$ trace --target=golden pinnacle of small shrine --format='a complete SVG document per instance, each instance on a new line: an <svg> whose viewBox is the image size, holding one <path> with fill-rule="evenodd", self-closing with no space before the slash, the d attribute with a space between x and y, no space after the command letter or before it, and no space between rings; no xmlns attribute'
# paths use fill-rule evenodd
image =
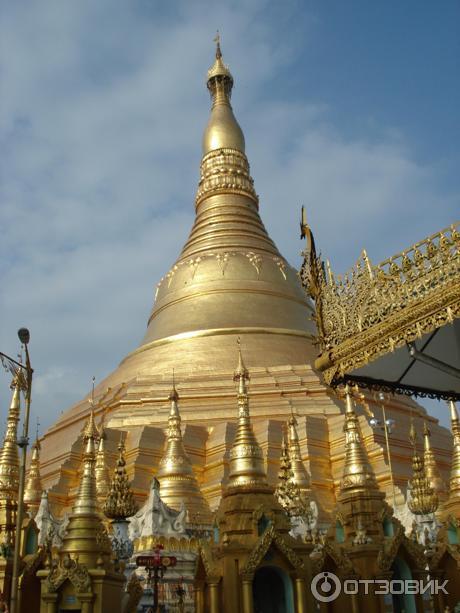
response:
<svg viewBox="0 0 460 613"><path fill-rule="evenodd" d="M301 457L300 444L297 429L297 420L293 413L292 414L288 421L288 446L287 448L292 471L293 475L292 480L299 488L301 492L309 492L311 488L310 480Z"/></svg>
<svg viewBox="0 0 460 613"><path fill-rule="evenodd" d="M34 516L38 510L41 500L43 489L41 481L40 468L40 448L41 450L39 439L37 438L32 447L32 453L31 460L24 493L24 501L30 514Z"/></svg>
<svg viewBox="0 0 460 613"><path fill-rule="evenodd" d="M408 506L412 513L416 515L427 515L436 511L438 507L438 498L430 484L425 469L423 457L417 452L417 435L415 429L414 423L412 418L409 436L409 438L413 446L413 452L412 467L413 473L411 478L408 483L408 487L410 491L410 497L408 497Z"/></svg>
<svg viewBox="0 0 460 613"><path fill-rule="evenodd" d="M93 568L100 564L100 559L104 563L108 562L111 550L110 544L98 510L95 470L95 439L97 431L94 421L94 415L92 410L84 431L85 447L83 457L83 471L78 491L60 551L61 558L68 556L77 556L80 563L85 565L89 568Z"/></svg>
<svg viewBox="0 0 460 613"><path fill-rule="evenodd" d="M6 491L17 492L19 481L19 457L17 443L17 432L20 415L20 398L21 386L19 376L14 376L11 385L12 397L8 413L6 429L2 448L0 454L0 488Z"/></svg>
<svg viewBox="0 0 460 613"><path fill-rule="evenodd" d="M460 422L458 412L454 401L449 401L450 414L451 420L451 425L453 437L453 447L451 468L449 486L449 500L456 498L460 499Z"/></svg>
<svg viewBox="0 0 460 613"><path fill-rule="evenodd" d="M361 437L358 418L354 409L352 396L348 384L345 389L346 401L345 422L344 426L345 436L345 460L342 480L340 485L341 491L356 488L364 488L377 489L377 485L374 473L368 460Z"/></svg>
<svg viewBox="0 0 460 613"><path fill-rule="evenodd" d="M126 470L126 461L124 456L125 450L123 439L121 437L118 447L119 454L114 472L114 475L111 481L107 497L103 509L104 514L110 519L121 521L135 514L138 509L138 506L134 498L129 482Z"/></svg>
<svg viewBox="0 0 460 613"><path fill-rule="evenodd" d="M248 388L249 374L243 361L240 342L238 338L238 364L234 376L234 380L238 385L237 399L238 407L238 419L237 428L230 455L229 487L238 487L258 484L266 487L267 483L262 450L254 434L250 418Z"/></svg>
<svg viewBox="0 0 460 613"><path fill-rule="evenodd" d="M437 494L441 494L446 490L438 469L434 452L431 445L431 432L425 420L424 422L423 430L424 442L424 454L423 454L425 473L430 485Z"/></svg>
<svg viewBox="0 0 460 613"><path fill-rule="evenodd" d="M99 428L100 435L97 449L95 466L96 488L97 499L100 506L104 504L109 491L110 481L105 448L105 442L106 436L102 423Z"/></svg>
<svg viewBox="0 0 460 613"><path fill-rule="evenodd" d="M170 406L166 436L166 446L164 454L160 461L156 477L160 483L161 497L164 502L177 511L185 504L190 522L195 524L204 523L210 519L210 509L201 492L189 457L184 446L181 429L181 418L178 405L179 395L174 384L169 396Z"/></svg>

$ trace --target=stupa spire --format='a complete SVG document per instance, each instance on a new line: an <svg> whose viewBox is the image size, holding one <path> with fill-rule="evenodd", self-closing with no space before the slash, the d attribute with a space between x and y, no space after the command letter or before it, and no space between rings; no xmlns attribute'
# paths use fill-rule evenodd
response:
<svg viewBox="0 0 460 613"><path fill-rule="evenodd" d="M178 404L179 396L174 383L169 396L170 406L166 439L166 446L163 456L160 461L157 477L160 483L163 501L173 509L179 510L184 503L189 514L190 522L197 524L210 522L210 510L201 492L193 470L191 461L184 447L181 430L181 418Z"/></svg>
<svg viewBox="0 0 460 613"><path fill-rule="evenodd" d="M13 493L17 493L19 482L19 457L17 443L17 430L20 417L20 403L21 381L21 375L17 374L13 378L11 385L12 393L11 401L8 413L6 430L2 448L0 452L0 485L1 489Z"/></svg>
<svg viewBox="0 0 460 613"><path fill-rule="evenodd" d="M354 409L351 393L348 384L345 389L346 399L345 423L344 427L345 435L345 462L341 484L341 491L357 488L376 489L377 485L374 473L369 463L361 437L358 419Z"/></svg>
<svg viewBox="0 0 460 613"><path fill-rule="evenodd" d="M425 470L424 460L417 450L417 437L414 425L413 418L412 420L409 434L409 438L413 446L413 455L412 464L413 474L408 485L410 492L410 496L408 500L408 506L412 513L416 515L425 515L436 512L438 505L438 499L430 483Z"/></svg>
<svg viewBox="0 0 460 613"><path fill-rule="evenodd" d="M444 492L445 489L444 484L438 470L435 455L431 445L431 432L425 420L423 432L424 440L424 464L426 476L431 486L436 493Z"/></svg>
<svg viewBox="0 0 460 613"><path fill-rule="evenodd" d="M99 429L99 438L96 456L95 467L96 489L97 499L100 506L104 504L106 498L109 490L110 481L108 471L105 447L105 443L106 435L102 423Z"/></svg>
<svg viewBox="0 0 460 613"><path fill-rule="evenodd" d="M293 413L292 413L288 423L288 453L293 475L292 479L302 492L310 491L310 481L301 457L300 444L297 429L297 420Z"/></svg>
<svg viewBox="0 0 460 613"><path fill-rule="evenodd" d="M67 529L60 552L61 556L72 555L78 555L79 562L89 567L95 567L101 555L106 556L111 552L109 538L104 536L104 530L98 510L95 469L96 455L95 445L97 428L95 427L93 410L92 409L84 432L84 440L85 448L83 456L83 470L77 495L74 502Z"/></svg>
<svg viewBox="0 0 460 613"><path fill-rule="evenodd" d="M29 470L25 487L24 496L24 501L28 510L34 517L38 510L41 502L43 489L42 487L40 471L40 449L41 449L38 435L32 449L32 453Z"/></svg>
<svg viewBox="0 0 460 613"><path fill-rule="evenodd" d="M243 362L240 340L238 338L238 364L234 376L234 380L238 385L238 424L232 448L230 452L230 462L229 487L261 485L267 486L262 450L259 445L253 431L250 419L249 404L249 398L246 384L249 380L249 374Z"/></svg>
<svg viewBox="0 0 460 613"><path fill-rule="evenodd" d="M445 506L460 518L460 421L456 406L453 401L449 401L449 405L453 438L453 444L452 459L449 484L449 497Z"/></svg>

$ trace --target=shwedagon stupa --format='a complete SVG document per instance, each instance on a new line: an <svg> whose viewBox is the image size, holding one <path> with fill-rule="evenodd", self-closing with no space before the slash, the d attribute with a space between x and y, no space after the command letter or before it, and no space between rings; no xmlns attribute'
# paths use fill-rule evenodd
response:
<svg viewBox="0 0 460 613"><path fill-rule="evenodd" d="M238 338L250 376L249 388L252 422L256 438L262 449L268 481L276 486L284 424L291 418L291 436L306 469L299 469L303 488L309 486L324 522L331 517L344 467L344 401L327 385L313 366L317 352L311 304L300 283L296 269L285 260L266 231L261 218L264 203L259 203L245 152L245 138L231 107L233 76L223 61L218 43L215 61L206 78L213 103L203 138L203 153L195 202L196 216L189 237L176 262L159 282L143 340L95 390L93 404L89 395L62 414L41 440L41 481L56 512L71 509L77 490L83 446L83 430L92 406L97 424L104 423L106 459L111 471L115 463L120 430L126 432L126 462L134 494L140 503L147 497L152 477L160 472L160 460L165 454L173 371L178 395L184 452L191 463L198 487L190 487L184 504L192 509L197 506L197 497L203 497L211 510L216 510L229 475L229 454L236 427L236 390L233 376L237 360ZM425 410L406 397L394 396L385 400L386 413L396 424L390 441L397 503L403 504L411 466L412 450L407 438L411 414L420 433L426 421L431 433L430 445L439 471L447 482L450 463L451 436ZM368 457L380 488L392 501L392 484L383 433L370 428L369 417L381 413L381 401L369 393L356 393L357 413ZM177 509L177 498L167 480L162 489L163 502ZM286 218L294 220L297 211L286 206Z"/></svg>

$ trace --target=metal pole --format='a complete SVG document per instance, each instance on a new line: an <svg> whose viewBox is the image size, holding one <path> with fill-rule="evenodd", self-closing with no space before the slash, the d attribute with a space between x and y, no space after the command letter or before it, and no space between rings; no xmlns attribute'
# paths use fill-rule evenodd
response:
<svg viewBox="0 0 460 613"><path fill-rule="evenodd" d="M382 403L383 420L386 443L388 461L389 465L391 481L392 486L393 504L394 510L396 510L396 501L395 486L392 466L390 450L389 439L388 429L386 419L386 415L384 403Z"/></svg>
<svg viewBox="0 0 460 613"><path fill-rule="evenodd" d="M24 500L25 478L28 440L28 435L30 412L33 369L31 367L27 343L25 343L26 368L27 376L26 405L22 437L19 439L18 444L22 451L20 459L19 481L18 502L16 521L16 530L14 551L12 585L10 608L10 613L17 613L18 595L20 552L22 526L24 511Z"/></svg>

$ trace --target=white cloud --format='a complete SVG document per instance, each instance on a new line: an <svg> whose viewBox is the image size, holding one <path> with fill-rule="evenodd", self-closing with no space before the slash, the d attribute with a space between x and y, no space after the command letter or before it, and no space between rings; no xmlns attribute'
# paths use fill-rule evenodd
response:
<svg viewBox="0 0 460 613"><path fill-rule="evenodd" d="M175 3L175 14L161 14L158 3L130 3L126 4L46 1L11 5L4 12L0 30L1 91L0 136L5 156L1 190L1 350L15 353L17 328L27 323L33 334L31 347L37 378L33 404L45 424L88 391L93 373L99 379L108 373L142 337L155 285L177 256L192 223L194 192L197 184L201 137L210 103L204 86L205 72L212 59L210 38L218 25L223 29L223 50L235 76L234 109L244 129L263 218L280 248L294 262L301 245L297 240L299 205L305 204L323 252L343 271L342 261L351 265L364 245L375 260L383 258L453 220L453 195L440 187L441 169L418 165L407 141L390 126L382 126L379 137L351 139L330 123L327 106L313 98L302 100L270 88L301 46L315 20L306 13L297 21L295 2L275 16L269 2L231 2L224 7L208 3ZM280 26L290 23L289 35L280 35ZM0 398L7 397L4 383Z"/></svg>

